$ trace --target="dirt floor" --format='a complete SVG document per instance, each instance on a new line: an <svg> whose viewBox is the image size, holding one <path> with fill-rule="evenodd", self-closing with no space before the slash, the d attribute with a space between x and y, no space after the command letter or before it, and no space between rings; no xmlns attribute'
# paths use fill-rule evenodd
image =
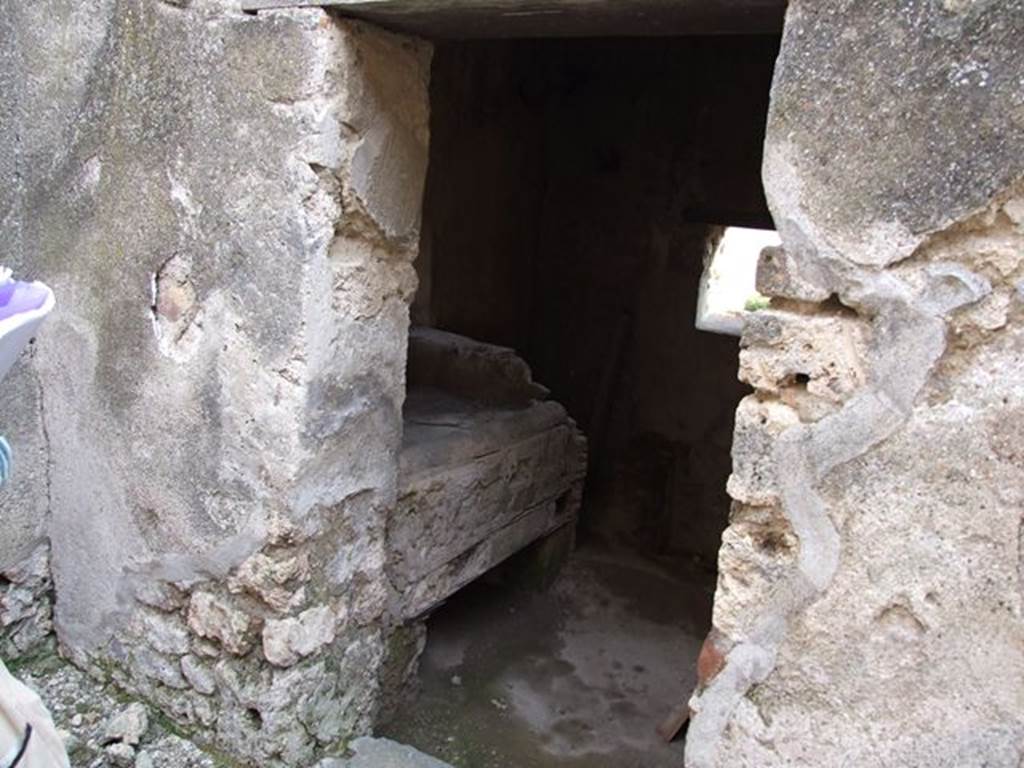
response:
<svg viewBox="0 0 1024 768"><path fill-rule="evenodd" d="M655 726L687 697L695 682L695 661L710 619L712 595L707 574L698 573L695 566L659 564L634 557L586 547L576 552L553 586L544 593L518 591L480 581L460 592L430 619L427 648L421 666L420 696L404 706L381 734L409 744L461 768L678 768L682 763L682 742L664 745L655 734Z"/></svg>

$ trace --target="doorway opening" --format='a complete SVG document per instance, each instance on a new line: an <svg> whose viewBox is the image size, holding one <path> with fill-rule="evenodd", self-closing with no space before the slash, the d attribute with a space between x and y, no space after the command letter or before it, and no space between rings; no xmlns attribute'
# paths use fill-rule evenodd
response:
<svg viewBox="0 0 1024 768"><path fill-rule="evenodd" d="M448 41L436 45L431 82L431 145L409 359L409 389L399 511L389 530L395 556L392 577L405 591L409 620L426 617L428 632L419 697L405 704L382 732L459 766L531 768L680 765L683 745L661 743L654 729L693 690L697 654L710 625L719 541L728 521L733 415L747 389L737 381L738 338L696 328L701 279L728 226L772 228L760 181L761 149L778 38L769 34L736 36Z"/></svg>

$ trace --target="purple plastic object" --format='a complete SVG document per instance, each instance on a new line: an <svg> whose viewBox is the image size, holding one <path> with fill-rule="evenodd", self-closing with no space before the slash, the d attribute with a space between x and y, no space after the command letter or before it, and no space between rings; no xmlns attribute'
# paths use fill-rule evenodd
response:
<svg viewBox="0 0 1024 768"><path fill-rule="evenodd" d="M49 290L37 283L29 283L18 281L12 281L5 284L0 284L0 321L19 314L39 309L45 304L49 295Z"/></svg>
<svg viewBox="0 0 1024 768"><path fill-rule="evenodd" d="M52 291L44 283L16 281L12 278L10 270L0 267L0 381L6 375L35 334L44 318L54 308L54 299Z"/></svg>

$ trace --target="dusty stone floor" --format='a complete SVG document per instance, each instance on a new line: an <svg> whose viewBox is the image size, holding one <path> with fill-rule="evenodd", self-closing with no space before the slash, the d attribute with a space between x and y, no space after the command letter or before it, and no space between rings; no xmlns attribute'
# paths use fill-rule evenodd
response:
<svg viewBox="0 0 1024 768"><path fill-rule="evenodd" d="M550 589L544 592L514 590L481 580L460 592L431 618L418 697L405 704L382 734L461 768L678 768L682 761L682 742L664 746L653 732L656 725L694 686L693 667L710 615L712 597L706 576L693 565L657 562L586 546L577 552ZM61 660L55 653L43 653L30 662L10 666L14 673L43 697L66 741L73 768L226 768L235 764L207 753L175 733L151 709L146 712L141 743L128 749L110 739L111 723L127 710L141 706Z"/></svg>
<svg viewBox="0 0 1024 768"><path fill-rule="evenodd" d="M204 752L192 743L168 730L163 721L148 710L140 723L145 726L137 747L114 743L108 744L111 723L131 707L137 712L141 707L110 686L103 686L81 671L63 661L54 654L42 654L29 663L11 665L10 671L39 694L50 710L57 728L62 732L73 768L159 768L163 766L178 768L225 768L234 764L218 759Z"/></svg>
<svg viewBox="0 0 1024 768"><path fill-rule="evenodd" d="M692 690L696 657L710 620L711 600L707 576L698 574L694 566L667 565L584 546L579 550L547 593L529 593L478 582L456 595L430 621L427 647L421 668L422 687L418 698L405 705L382 734L463 768L677 768L682 764L682 742L664 745L655 734L655 726Z"/></svg>

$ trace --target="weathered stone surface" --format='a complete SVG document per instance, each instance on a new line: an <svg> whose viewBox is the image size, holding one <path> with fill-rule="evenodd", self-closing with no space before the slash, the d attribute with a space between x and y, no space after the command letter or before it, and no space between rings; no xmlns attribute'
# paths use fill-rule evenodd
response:
<svg viewBox="0 0 1024 768"><path fill-rule="evenodd" d="M750 505L763 506L777 503L779 496L779 471L773 449L777 438L787 430L799 424L799 416L793 408L775 400L749 396L742 400L737 410L733 447L733 472L729 478L727 486L730 495L736 500Z"/></svg>
<svg viewBox="0 0 1024 768"><path fill-rule="evenodd" d="M344 759L328 759L321 762L317 768L450 768L450 766L411 747L387 739L359 738L351 744L352 757Z"/></svg>
<svg viewBox="0 0 1024 768"><path fill-rule="evenodd" d="M297 617L279 620L268 620L263 629L262 638L263 652L268 661L276 666L283 667L292 666L302 658L315 653L334 640L337 617L329 606L317 606L301 613Z"/></svg>
<svg viewBox="0 0 1024 768"><path fill-rule="evenodd" d="M136 746L141 742L149 727L149 719L147 710L143 704L136 702L128 706L115 716L108 724L104 732L104 739L108 742L121 742L132 747Z"/></svg>
<svg viewBox="0 0 1024 768"><path fill-rule="evenodd" d="M769 296L807 302L821 302L828 298L831 292L827 272L816 267L813 262L800 261L797 254L791 253L780 247L764 249L759 257L756 276L756 286L759 293Z"/></svg>
<svg viewBox="0 0 1024 768"><path fill-rule="evenodd" d="M308 564L305 554L276 560L262 553L256 553L241 565L228 581L229 589L234 592L247 592L257 597L270 607L280 612L288 610L302 599L301 587L295 590L294 585L309 579ZM288 588L291 581L294 588Z"/></svg>
<svg viewBox="0 0 1024 768"><path fill-rule="evenodd" d="M181 672L191 687L199 693L207 695L214 693L216 689L216 681L211 669L201 660L197 656L187 655L181 658Z"/></svg>
<svg viewBox="0 0 1024 768"><path fill-rule="evenodd" d="M770 598L772 591L790 575L799 551L799 542L788 521L776 507L747 507L737 503L733 511L729 526L724 533L719 558L719 576L714 606L713 625L724 637L737 640L746 638L751 628L749 621Z"/></svg>
<svg viewBox="0 0 1024 768"><path fill-rule="evenodd" d="M252 645L254 630L251 617L241 611L235 609L229 604L208 593L198 592L193 594L188 611L188 626L196 635L220 642L228 652L238 655L245 655Z"/></svg>
<svg viewBox="0 0 1024 768"><path fill-rule="evenodd" d="M125 743L116 743L108 746L104 751L107 759L111 765L117 768L132 768L136 760L136 755L133 747Z"/></svg>
<svg viewBox="0 0 1024 768"><path fill-rule="evenodd" d="M898 3L876 0L853 4L836 1L790 3L783 46L777 67L765 168L766 185L787 250L820 249L859 264L884 265L907 257L929 236L986 207L992 196L1012 183L1019 174L1019 148L1024 141L1024 93L1020 86L1019 42L1024 31L1024 8L1018 0L910 0Z"/></svg>
<svg viewBox="0 0 1024 768"><path fill-rule="evenodd" d="M186 627L176 618L170 618L164 615L148 612L143 620L143 632L153 649L163 654L180 656L188 652L190 647L190 635ZM200 620L200 624L213 618L209 615ZM226 628L225 632L231 633L231 628ZM228 617L217 617L223 620Z"/></svg>
<svg viewBox="0 0 1024 768"><path fill-rule="evenodd" d="M0 570L0 655L8 662L34 650L52 633L52 596L53 586L50 573L50 550L48 544L39 544L27 558L9 568Z"/></svg>
<svg viewBox="0 0 1024 768"><path fill-rule="evenodd" d="M1024 62L1018 54L1024 28L1024 4L1017 2L808 2L792 1L774 87L765 165L767 195L788 252L810 267L864 327L846 366L827 348L805 349L797 332L747 359L747 376L767 396L784 400L789 387L778 376L798 362L861 372L844 378L833 410L808 412L765 440L761 431L737 428L732 492L741 502L725 535L715 615L726 663L693 699L686 760L690 768L738 766L903 765L910 766L1017 765L1024 756L1024 672L1020 538L1020 461L1012 439L1019 397L1022 302L1017 289L1024 237L1017 218L1024 159L1015 149L1024 137ZM808 310L808 333L837 309L826 304ZM765 530L779 546L760 546Z"/></svg>
<svg viewBox="0 0 1024 768"><path fill-rule="evenodd" d="M49 517L49 448L43 423L43 399L37 372L32 368L30 360L34 348L30 347L21 360L4 379L0 392L0 411L3 415L0 432L9 442L15 454L10 480L0 491L0 521L3 525L3 535L0 539L0 571L15 567L31 556L46 536ZM0 264L10 267L20 266L6 260L0 254ZM0 30L0 47L4 44ZM0 205L0 219L4 211Z"/></svg>
<svg viewBox="0 0 1024 768"><path fill-rule="evenodd" d="M183 3L48 0L0 13L0 76L5 94L0 141L0 261L54 286L59 307L19 385L18 421L11 429L25 460L22 491L50 510L59 640L77 664L106 672L183 725L200 728L223 748L246 760L309 765L318 749L369 726L378 701L377 673L390 631L385 573L385 512L395 501L408 317L427 144L427 85L431 48L308 9L247 15L223 0ZM354 626L327 676L312 658L291 668L294 693L254 649L265 620L302 613L312 593L330 594ZM19 506L17 550L40 535L32 507ZM213 684L195 657L217 664ZM45 459L45 434L60 434ZM305 571L311 552L325 566Z"/></svg>
<svg viewBox="0 0 1024 768"><path fill-rule="evenodd" d="M126 707L123 692L52 656L39 655L19 668L19 677L38 694L46 705L66 746L72 766L92 766L96 768L110 768L111 764L106 753L107 742L105 732L111 719ZM137 748L115 741L128 749L118 749L113 752L127 755L128 750L134 752L137 767L213 768L224 763L199 749L194 743L167 731L164 718L152 719Z"/></svg>
<svg viewBox="0 0 1024 768"><path fill-rule="evenodd" d="M832 411L865 384L864 356L869 330L865 322L838 313L825 311L810 315L783 311L765 310L748 316L741 346L739 378L767 396L775 397L798 412L803 421L817 420Z"/></svg>

